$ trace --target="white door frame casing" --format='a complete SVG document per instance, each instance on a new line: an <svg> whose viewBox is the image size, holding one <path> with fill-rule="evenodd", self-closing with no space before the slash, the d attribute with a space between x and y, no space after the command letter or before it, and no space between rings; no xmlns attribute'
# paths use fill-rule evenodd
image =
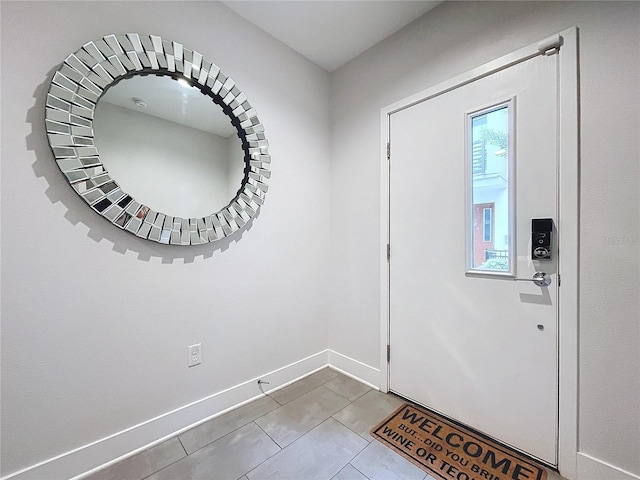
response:
<svg viewBox="0 0 640 480"><path fill-rule="evenodd" d="M563 476L570 480L576 480L578 399L578 362L579 234L579 142L578 27L572 27L548 38L525 47L385 107L381 111L381 233L380 237L381 299L380 391L387 393L389 389L389 373L387 351L389 343L389 297L390 293L388 253L389 237L389 166L387 151L390 133L390 114L440 95L500 70L541 54L542 49L559 37L562 42L559 58L558 104L559 108L558 177L559 193L558 234L560 292L558 311L559 422L558 429L558 469Z"/></svg>

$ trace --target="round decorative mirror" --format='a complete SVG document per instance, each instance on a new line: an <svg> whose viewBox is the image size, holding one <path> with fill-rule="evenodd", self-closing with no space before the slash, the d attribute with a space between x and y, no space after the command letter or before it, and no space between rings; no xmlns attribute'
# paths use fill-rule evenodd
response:
<svg viewBox="0 0 640 480"><path fill-rule="evenodd" d="M45 120L49 142L58 166L76 192L98 213L115 225L142 238L166 244L189 245L213 242L242 229L263 204L270 175L270 159L267 140L255 110L232 80L199 53L154 35L108 35L88 44L69 56L55 73L47 96Z"/></svg>

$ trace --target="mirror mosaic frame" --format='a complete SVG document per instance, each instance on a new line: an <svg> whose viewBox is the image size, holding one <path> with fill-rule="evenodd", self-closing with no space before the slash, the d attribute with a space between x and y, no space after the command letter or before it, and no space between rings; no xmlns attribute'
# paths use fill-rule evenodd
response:
<svg viewBox="0 0 640 480"><path fill-rule="evenodd" d="M54 74L47 96L45 118L48 141L58 166L73 189L97 213L118 227L141 238L165 244L184 245L206 244L222 239L242 229L257 213L264 201L271 172L270 167L271 159L263 126L245 94L215 64L204 59L200 53L185 48L182 44L164 39L159 36L130 33L125 35L110 35L87 43L68 57ZM122 79L145 74L167 75L177 79L184 79L221 106L237 130L242 143L245 156L245 175L237 194L223 209L201 218L186 218L171 216L138 202L121 188L102 163L94 142L93 119L96 106L103 93Z"/></svg>

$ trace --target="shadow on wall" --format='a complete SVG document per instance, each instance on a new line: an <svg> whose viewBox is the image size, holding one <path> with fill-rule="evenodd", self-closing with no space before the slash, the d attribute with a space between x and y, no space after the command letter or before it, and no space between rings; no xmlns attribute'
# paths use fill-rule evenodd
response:
<svg viewBox="0 0 640 480"><path fill-rule="evenodd" d="M27 149L34 152L36 159L32 167L37 177L44 177L50 186L44 193L53 204L60 202L68 209L64 216L73 226L81 223L90 229L87 236L97 242L107 240L113 244L113 251L124 254L128 251L137 252L139 260L148 261L153 257L160 257L163 263L170 264L180 258L186 263L193 263L197 257L209 258L217 251L225 251L240 240L244 232L252 228L254 219L260 216L260 209L247 223L243 229L215 242L201 245L182 246L178 245L166 245L143 239L117 227L90 208L70 186L56 164L47 139L44 116L46 97L53 74L59 69L57 65L48 72L47 79L37 87L34 93L35 104L28 110L26 120L31 126L31 132L26 138Z"/></svg>

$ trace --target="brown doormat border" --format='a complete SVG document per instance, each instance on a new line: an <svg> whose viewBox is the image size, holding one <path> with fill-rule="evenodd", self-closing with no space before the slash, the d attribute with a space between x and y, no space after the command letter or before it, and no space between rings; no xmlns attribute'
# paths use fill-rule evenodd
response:
<svg viewBox="0 0 640 480"><path fill-rule="evenodd" d="M473 431L432 412L409 403L405 403L370 431L373 437L433 476L445 480L546 480L547 472L544 467L516 451L481 436Z"/></svg>

